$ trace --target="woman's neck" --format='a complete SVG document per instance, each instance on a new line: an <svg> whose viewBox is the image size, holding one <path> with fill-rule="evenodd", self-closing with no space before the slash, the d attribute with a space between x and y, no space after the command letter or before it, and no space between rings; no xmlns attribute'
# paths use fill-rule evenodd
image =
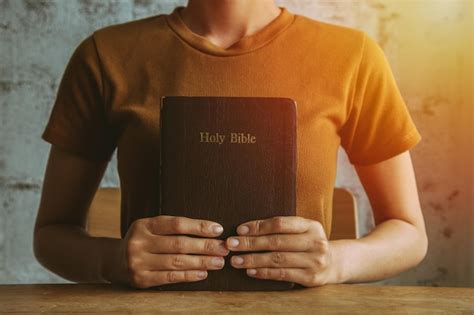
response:
<svg viewBox="0 0 474 315"><path fill-rule="evenodd" d="M279 15L281 10L274 2L274 0L188 0L188 4L180 13L183 21L191 31L205 37L213 43L223 48L227 48L244 36L248 36L257 32L268 24Z"/></svg>

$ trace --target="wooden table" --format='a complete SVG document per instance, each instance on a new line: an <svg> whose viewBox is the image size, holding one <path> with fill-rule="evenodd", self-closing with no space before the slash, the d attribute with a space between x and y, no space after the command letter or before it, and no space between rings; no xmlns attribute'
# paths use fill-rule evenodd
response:
<svg viewBox="0 0 474 315"><path fill-rule="evenodd" d="M98 312L130 313L185 312L195 315L212 312L249 314L276 312L297 314L304 313L320 314L325 313L337 313L346 314L357 313L372 314L401 313L408 314L418 313L431 314L442 313L451 314L455 313L474 314L474 288L418 287L362 285L330 285L314 288L305 288L288 291L247 292L175 291L140 290L118 285L66 284L35 284L33 285L0 285L0 313L4 313L77 312L85 313Z"/></svg>

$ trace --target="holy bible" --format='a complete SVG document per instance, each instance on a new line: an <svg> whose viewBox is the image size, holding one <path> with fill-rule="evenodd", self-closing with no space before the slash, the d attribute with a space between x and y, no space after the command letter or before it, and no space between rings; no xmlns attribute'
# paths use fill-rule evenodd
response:
<svg viewBox="0 0 474 315"><path fill-rule="evenodd" d="M165 96L161 98L160 119L160 214L165 215L184 216L196 219L203 219L218 222L224 227L224 231L217 239L225 240L228 236L238 235L236 231L237 226L247 221L270 218L274 216L296 216L296 168L297 164L296 113L296 101L290 98L276 97L178 96ZM252 291L267 290L285 290L293 288L294 283L286 281L254 278L247 275L245 268L237 269L231 265L230 259L233 255L269 252L271 251L231 251L225 258L225 266L219 270L208 270L207 279L191 282L169 283L157 287L162 290Z"/></svg>

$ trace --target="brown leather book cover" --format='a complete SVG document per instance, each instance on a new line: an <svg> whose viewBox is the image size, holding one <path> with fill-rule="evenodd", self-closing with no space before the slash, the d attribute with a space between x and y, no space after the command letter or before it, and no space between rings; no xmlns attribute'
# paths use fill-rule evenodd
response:
<svg viewBox="0 0 474 315"><path fill-rule="evenodd" d="M293 99L280 97L235 97L213 96L164 96L161 100L160 126L161 130L160 205L160 214L182 216L219 222L224 228L224 232L217 238L224 240L228 237L237 234L236 229L238 225L247 221L283 215L296 215L296 166L297 162L296 129L296 103ZM267 290L287 290L293 288L294 282L253 278L248 276L244 268L238 269L231 266L230 259L236 252L231 251L225 258L225 266L219 270L208 270L208 277L201 281L166 284L158 287L162 290L252 291ZM252 252L239 252L243 254Z"/></svg>

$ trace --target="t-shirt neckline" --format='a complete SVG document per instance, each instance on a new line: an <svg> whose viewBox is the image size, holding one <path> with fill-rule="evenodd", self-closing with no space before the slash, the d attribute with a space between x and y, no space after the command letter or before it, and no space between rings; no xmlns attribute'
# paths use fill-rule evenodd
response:
<svg viewBox="0 0 474 315"><path fill-rule="evenodd" d="M289 27L297 16L282 6L278 6L281 10L279 15L264 27L252 35L245 36L229 47L225 48L216 45L206 38L205 37L191 31L182 19L179 11L185 7L183 6L178 6L169 14L165 15L169 27L183 40L193 47L205 53L220 56L228 56L244 54L260 48L264 46L275 38Z"/></svg>

